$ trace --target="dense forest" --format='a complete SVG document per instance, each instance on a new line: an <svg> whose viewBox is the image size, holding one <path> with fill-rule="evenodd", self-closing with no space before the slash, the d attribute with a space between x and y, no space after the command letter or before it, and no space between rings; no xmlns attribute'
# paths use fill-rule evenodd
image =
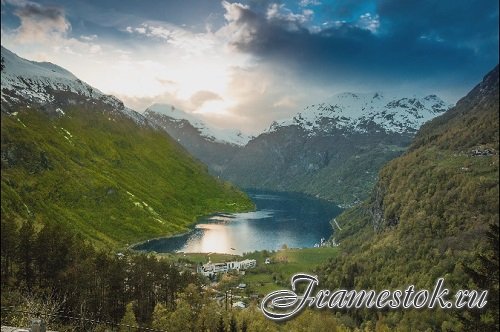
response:
<svg viewBox="0 0 500 332"><path fill-rule="evenodd" d="M278 324L267 320L258 309L256 301L244 310L232 308L227 298L219 303L215 300L216 290L207 288L210 282L194 272L193 266L185 261L172 261L153 254L149 255L128 252L116 253L98 250L59 224L50 223L36 231L33 222L25 221L18 229L12 221L3 218L1 222L2 292L2 325L29 326L32 317L42 317L50 329L61 331L145 331L149 329L163 331L349 331L330 313L308 311L288 323Z"/></svg>

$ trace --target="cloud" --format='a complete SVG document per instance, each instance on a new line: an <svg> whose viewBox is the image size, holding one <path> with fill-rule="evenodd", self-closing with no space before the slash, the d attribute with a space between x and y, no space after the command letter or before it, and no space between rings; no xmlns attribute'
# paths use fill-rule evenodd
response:
<svg viewBox="0 0 500 332"><path fill-rule="evenodd" d="M283 4L279 4L273 3L268 8L266 13L266 17L267 21L275 23L287 28L289 30L297 30L306 23L312 19L314 12L309 9L303 9L301 13L294 13Z"/></svg>
<svg viewBox="0 0 500 332"><path fill-rule="evenodd" d="M275 108L280 108L282 107L290 109L297 109L299 106L296 102L293 97L288 96L284 96L273 104L272 107Z"/></svg>
<svg viewBox="0 0 500 332"><path fill-rule="evenodd" d="M19 18L21 23L17 31L17 38L22 42L28 42L46 40L55 37L63 36L71 29L71 25L66 19L64 11L62 8L49 6L44 6L31 2L23 2L15 2L14 5L19 6L13 13Z"/></svg>
<svg viewBox="0 0 500 332"><path fill-rule="evenodd" d="M93 35L81 35L80 38L82 40L89 42L97 39L99 37L95 34L91 34Z"/></svg>
<svg viewBox="0 0 500 332"><path fill-rule="evenodd" d="M77 38L70 36L72 28L71 24L67 18L65 11L62 7L54 6L45 6L31 1L15 0L6 0L5 3L13 6L13 15L19 19L20 23L18 27L11 29L2 27L2 43L6 45L18 45L24 48L35 50L37 55L36 59L44 61L48 60L47 55L50 48L55 52L72 55L85 55L100 54L102 51L102 46L96 42L98 36L95 34L87 34L81 35Z"/></svg>
<svg viewBox="0 0 500 332"><path fill-rule="evenodd" d="M135 27L127 26L125 30L129 33L133 34L134 33L147 36L149 37L153 37L167 40L172 38L173 34L173 29L169 29L162 26L156 25L158 26L151 25L147 23L142 23L139 27Z"/></svg>
<svg viewBox="0 0 500 332"><path fill-rule="evenodd" d="M300 0L299 5L299 6L303 7L312 6L317 6L323 4L318 0Z"/></svg>
<svg viewBox="0 0 500 332"><path fill-rule="evenodd" d="M201 106L208 101L220 100L224 99L219 95L211 91L201 90L203 91L198 91L194 94L191 96L190 101L194 107L195 108L197 108Z"/></svg>
<svg viewBox="0 0 500 332"><path fill-rule="evenodd" d="M388 85L395 85L407 80L421 81L433 77L437 80L448 78L456 78L455 74L458 68L472 77L479 67L484 67L481 74L498 61L498 55L485 63L482 54L477 54L480 48L468 46L467 39L447 38L455 35L457 31L464 31L464 36L470 36L469 27L454 18L461 19L467 6L456 11L448 0L446 5L433 5L429 2L413 1L405 2L385 0L376 8L379 12L365 12L347 20L339 20L315 29L310 29L308 16L303 13L293 13L282 5L270 4L266 13L257 12L246 6L236 3L224 3L227 23L226 28L231 36L230 44L234 50L256 56L258 61L288 66L306 80L329 82L333 80L362 81L371 81L374 86L381 81ZM482 45L486 52L491 53L491 49L498 45L498 34L494 33L489 45ZM490 20L498 23L498 14L494 14L493 8L499 5L490 5L486 21ZM440 39L420 38L424 32L429 34L435 28ZM339 8L344 12L352 14L364 5L360 5L347 11L346 7ZM491 28L490 23L484 23L489 36L498 29ZM472 26L482 25L475 15L475 22ZM423 26L418 32L412 30L414 26ZM418 7L422 2L423 8L413 10L413 6ZM473 29L482 33L484 27ZM438 7L438 13L433 13L433 7ZM450 8L449 12L445 12L443 8ZM438 20L439 15L446 24ZM470 13L467 21L471 22ZM444 17L451 14L452 18Z"/></svg>
<svg viewBox="0 0 500 332"><path fill-rule="evenodd" d="M177 83L175 81L167 79L163 79L163 78L156 77L156 80L162 84L162 85L167 86L175 86Z"/></svg>
<svg viewBox="0 0 500 332"><path fill-rule="evenodd" d="M378 30L380 26L380 22L379 15L376 14L374 15L370 13L366 13L361 15L360 15L359 19L356 24L357 27L368 30L373 33L377 33Z"/></svg>
<svg viewBox="0 0 500 332"><path fill-rule="evenodd" d="M212 48L217 41L215 39L211 32L201 33L194 33L186 29L163 22L145 22L136 27L128 26L124 30L130 34L141 35L152 39L164 41L168 44L184 51L190 55L198 55Z"/></svg>

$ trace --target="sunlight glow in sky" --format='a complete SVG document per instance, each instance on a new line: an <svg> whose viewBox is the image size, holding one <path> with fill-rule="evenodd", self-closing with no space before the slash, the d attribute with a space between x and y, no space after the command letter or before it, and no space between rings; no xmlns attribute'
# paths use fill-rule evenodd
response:
<svg viewBox="0 0 500 332"><path fill-rule="evenodd" d="M49 61L68 69L78 77L102 91L119 97L129 106L141 112L153 103L168 103L185 110L203 115L205 121L224 127L235 127L254 133L268 127L272 120L289 117L307 105L320 102L339 92L362 92L385 91L389 93L419 95L434 93L453 103L479 81L483 75L498 63L498 2L487 0L474 1L386 0L335 1L317 0L283 1L254 0L240 1L129 1L1 0L2 45L23 57L38 61Z"/></svg>

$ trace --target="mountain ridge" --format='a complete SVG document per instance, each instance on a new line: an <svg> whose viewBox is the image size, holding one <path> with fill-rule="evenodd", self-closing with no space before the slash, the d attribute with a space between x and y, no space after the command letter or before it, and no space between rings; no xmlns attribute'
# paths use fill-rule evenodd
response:
<svg viewBox="0 0 500 332"><path fill-rule="evenodd" d="M155 105L142 113L149 121L167 132L191 153L207 165L211 173L235 183L243 188L303 192L334 201L344 206L350 206L366 198L379 170L385 162L401 154L409 144L416 131L422 123L444 112L449 106L435 95L420 97L387 96L381 92L367 93L355 93L347 92L335 95L326 102L308 106L291 119L272 122L269 129L259 135L239 144L226 144L232 140L216 139L216 134L211 135L208 127L194 114L182 111L171 105Z"/></svg>
<svg viewBox="0 0 500 332"><path fill-rule="evenodd" d="M225 129L209 126L194 114L181 110L170 104L155 103L146 109L142 114L153 119L155 114L170 118L170 122L179 122L182 126L186 120L193 128L197 129L201 137L213 142L238 146L243 146L253 137L243 134L240 130L234 129Z"/></svg>
<svg viewBox="0 0 500 332"><path fill-rule="evenodd" d="M369 125L376 125L381 130L396 132L415 132L422 124L450 108L445 102L435 95L428 95L424 97L400 97L393 96L387 97L383 92L365 93L344 92L335 95L322 103L309 105L291 119L276 121L270 126L269 131L273 131L280 127L291 125L297 125L317 135L328 133L329 126L333 126L337 129L346 129L350 131L356 131L365 132L369 129ZM325 123L327 118L330 123Z"/></svg>

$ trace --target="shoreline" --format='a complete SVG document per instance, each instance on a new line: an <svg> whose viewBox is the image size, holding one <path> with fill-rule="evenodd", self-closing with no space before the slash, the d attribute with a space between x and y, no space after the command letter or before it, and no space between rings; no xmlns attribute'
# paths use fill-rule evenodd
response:
<svg viewBox="0 0 500 332"><path fill-rule="evenodd" d="M145 240L126 246L124 250L130 250L136 252L149 252L151 251L133 249L134 247L145 244L151 241L157 240L174 238L183 236L187 235L195 230L195 226L200 223L200 219L205 218L209 218L218 215L228 215L237 213L241 213L255 211L255 206L253 210L237 212L216 212L206 215L196 217L195 221L188 227L191 227L187 231L170 235L161 236ZM164 253L156 253L159 254L166 254ZM171 253L176 253L175 251Z"/></svg>
<svg viewBox="0 0 500 332"><path fill-rule="evenodd" d="M189 242L199 227L197 225L216 222L219 220L210 220L213 218L218 219L217 216L228 217L227 223L231 223L234 216L238 219L237 215L241 213L250 212L258 210L254 201L254 207L251 209L244 209L238 212L218 211L196 217L193 222L178 233L161 235L135 242L125 246L125 250L128 250L139 253L172 254L185 253L183 249L189 251L196 248L186 247L183 243ZM328 222L328 233L318 238L316 242L312 243L302 241L298 241L293 247L302 248L314 248L322 237L323 238L330 240L336 229L332 218ZM335 208L325 207L322 203L318 208L325 209L325 213L333 213L334 218L340 214L343 209L338 206L338 204L309 196L311 200L316 201L321 200L329 203L335 206ZM242 256L247 251L241 250L228 251L229 249L218 248L223 250L222 254ZM297 199L294 194L289 196L285 196L286 200ZM251 197L257 193L245 192ZM162 241L165 241L165 245L162 245ZM155 248L160 251L156 253ZM276 249L274 245L270 247Z"/></svg>
<svg viewBox="0 0 500 332"><path fill-rule="evenodd" d="M134 249L134 247L145 244L151 241L179 237L187 235L192 232L194 228L190 230L185 232L171 235L167 235L158 237L152 238L135 243L126 247L126 250L129 250L137 252L148 252L150 251Z"/></svg>

